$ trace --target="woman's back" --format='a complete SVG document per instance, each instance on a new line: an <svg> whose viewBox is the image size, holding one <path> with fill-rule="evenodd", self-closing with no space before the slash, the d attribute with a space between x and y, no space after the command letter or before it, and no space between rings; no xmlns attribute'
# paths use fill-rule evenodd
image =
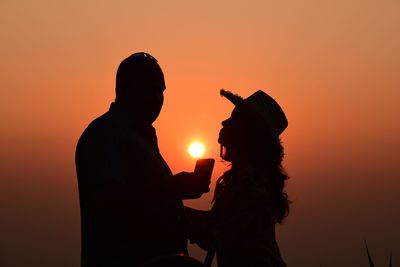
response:
<svg viewBox="0 0 400 267"><path fill-rule="evenodd" d="M281 258L279 249L275 239L275 229L276 199L273 186L267 172L253 166L248 166L238 170L230 171L225 174L231 177L224 177L227 181L215 202L212 211L215 222L215 229L217 244L217 258L219 267L230 266L286 266Z"/></svg>

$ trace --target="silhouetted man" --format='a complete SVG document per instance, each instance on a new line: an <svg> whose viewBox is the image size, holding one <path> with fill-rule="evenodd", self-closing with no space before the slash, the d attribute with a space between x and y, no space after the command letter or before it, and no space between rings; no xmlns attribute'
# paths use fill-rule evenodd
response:
<svg viewBox="0 0 400 267"><path fill-rule="evenodd" d="M94 120L86 129L79 140L76 151L76 162L81 210L82 250L81 266L136 266L153 257L166 254L187 253L186 240L182 219L183 211L182 199L199 197L204 193L209 191L209 179L197 177L192 173L183 172L173 176L168 166L159 153L156 134L152 124L159 115L163 102L163 93L166 88L162 71L156 59L146 53L135 53L121 62L116 75L116 100L105 114Z"/></svg>

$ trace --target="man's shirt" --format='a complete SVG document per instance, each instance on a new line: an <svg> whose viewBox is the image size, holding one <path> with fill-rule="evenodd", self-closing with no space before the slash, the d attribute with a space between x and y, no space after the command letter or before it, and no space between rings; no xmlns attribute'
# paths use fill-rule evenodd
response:
<svg viewBox="0 0 400 267"><path fill-rule="evenodd" d="M186 240L183 230L182 220L183 210L182 201L162 192L162 186L168 184L168 180L173 179L171 171L159 152L155 130L151 125L147 125L131 118L113 102L108 112L93 121L86 129L79 140L76 151L76 162L81 209L82 251L82 266L133 266L157 255L173 253L186 253ZM117 192L122 192L120 197Z"/></svg>

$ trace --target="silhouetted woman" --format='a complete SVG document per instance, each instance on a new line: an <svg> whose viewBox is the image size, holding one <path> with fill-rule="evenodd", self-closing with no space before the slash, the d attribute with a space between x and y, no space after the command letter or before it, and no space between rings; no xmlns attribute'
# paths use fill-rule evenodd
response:
<svg viewBox="0 0 400 267"><path fill-rule="evenodd" d="M281 164L284 155L279 136L286 128L288 124L284 112L274 99L262 91L258 91L245 100L229 91L221 90L221 95L231 101L235 106L230 117L221 123L223 127L220 132L218 141L221 145L221 157L225 160L231 162L231 169L226 172L217 180L212 208L209 212L186 208L188 223L188 233L190 241L196 243L205 250L216 251L218 266L223 267L267 266L280 267L286 266L280 255L280 251L275 238L275 223L282 223L289 211L289 201L284 189L285 182L288 178Z"/></svg>

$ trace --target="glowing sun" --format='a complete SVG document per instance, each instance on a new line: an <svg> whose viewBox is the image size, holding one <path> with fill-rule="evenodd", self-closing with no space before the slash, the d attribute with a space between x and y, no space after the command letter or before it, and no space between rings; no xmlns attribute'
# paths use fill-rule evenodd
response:
<svg viewBox="0 0 400 267"><path fill-rule="evenodd" d="M205 148L203 144L199 142L194 142L189 146L188 151L189 153L192 157L197 158L203 156L205 151Z"/></svg>

